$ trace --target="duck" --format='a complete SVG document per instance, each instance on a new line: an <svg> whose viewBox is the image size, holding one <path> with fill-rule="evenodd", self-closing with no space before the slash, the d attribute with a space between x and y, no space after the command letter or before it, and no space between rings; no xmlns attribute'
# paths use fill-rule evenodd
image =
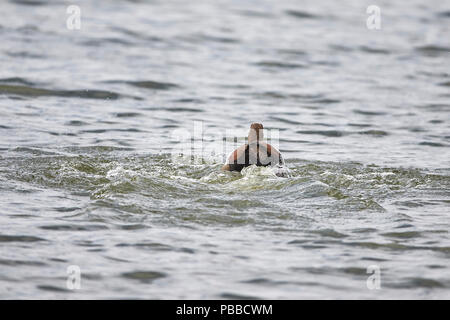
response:
<svg viewBox="0 0 450 320"><path fill-rule="evenodd" d="M274 147L263 141L264 135L263 131L264 127L261 123L251 123L247 143L239 147L230 154L221 169L224 171L240 171L244 168L252 165L261 166L275 166L277 165L284 166L284 160L280 152Z"/></svg>

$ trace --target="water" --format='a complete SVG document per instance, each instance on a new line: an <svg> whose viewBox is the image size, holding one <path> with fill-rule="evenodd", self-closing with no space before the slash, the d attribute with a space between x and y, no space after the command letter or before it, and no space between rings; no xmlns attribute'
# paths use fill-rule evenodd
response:
<svg viewBox="0 0 450 320"><path fill-rule="evenodd" d="M76 299L123 298L166 299L293 298L389 298L450 299L450 209L450 72L450 3L443 1L377 2L382 14L380 31L366 29L368 1L263 1L76 1L81 9L81 30L66 29L66 1L2 1L0 31L0 298ZM221 172L224 132L235 129L241 143L251 122L261 122L269 129L280 129L279 146L293 177L279 178L266 168L247 168L242 174ZM201 120L209 148L215 151L192 163L171 161L171 152L178 147L174 130L191 130ZM81 269L81 290L67 289L67 267L76 265ZM380 269L381 289L371 290L367 288L370 266Z"/></svg>

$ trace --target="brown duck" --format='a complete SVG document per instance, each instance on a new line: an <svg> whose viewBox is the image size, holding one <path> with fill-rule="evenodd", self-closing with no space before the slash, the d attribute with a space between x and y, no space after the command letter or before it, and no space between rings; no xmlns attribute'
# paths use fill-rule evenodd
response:
<svg viewBox="0 0 450 320"><path fill-rule="evenodd" d="M241 146L232 152L222 168L225 171L240 171L245 167L252 165L263 166L283 165L284 161L279 151L268 143L263 142L263 125L259 123L251 123L250 130L248 136L248 143Z"/></svg>

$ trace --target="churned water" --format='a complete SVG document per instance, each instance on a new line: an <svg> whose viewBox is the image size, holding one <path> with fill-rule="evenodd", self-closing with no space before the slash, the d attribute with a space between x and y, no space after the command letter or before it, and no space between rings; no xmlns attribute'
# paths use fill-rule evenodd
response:
<svg viewBox="0 0 450 320"><path fill-rule="evenodd" d="M368 1L124 1L75 1L81 11L81 29L67 28L67 1L2 1L0 11L0 298L76 299L125 298L163 299L266 298L351 298L389 299L394 298L450 298L450 89L450 5L448 1L376 1L381 11L380 30L366 27ZM279 130L279 146L292 176L279 179L270 169L250 167L240 173L220 172L226 148L234 147L233 139L224 138L226 130L236 130L240 144L251 122L262 122L268 130ZM172 161L172 155L179 146L176 131L193 132L196 123L201 123L205 141L213 152L197 155L195 161ZM79 270L80 287L71 286L71 270Z"/></svg>

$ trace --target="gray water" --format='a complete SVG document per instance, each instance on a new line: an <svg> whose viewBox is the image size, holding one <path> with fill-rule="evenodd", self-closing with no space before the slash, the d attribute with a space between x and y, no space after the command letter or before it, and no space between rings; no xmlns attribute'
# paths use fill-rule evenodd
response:
<svg viewBox="0 0 450 320"><path fill-rule="evenodd" d="M450 149L450 3L446 1L261 1L242 0L228 1L73 1L81 7L81 30L66 29L68 1L1 1L0 10L0 299L97 299L104 298L183 299L273 298L352 299L450 299ZM279 130L279 147L291 172L291 178L278 178L265 168L247 168L242 174L221 172L225 130L237 129L239 145L243 141L250 122L262 122L267 129ZM179 145L173 135L178 128L191 132L199 120L214 154L204 154L194 162L172 161L172 152ZM368 30L366 7L374 4L381 8L381 30ZM81 269L81 289L72 290L67 285L69 265ZM368 289L372 267L380 270L380 289ZM233 139L226 139L227 149L234 146Z"/></svg>

